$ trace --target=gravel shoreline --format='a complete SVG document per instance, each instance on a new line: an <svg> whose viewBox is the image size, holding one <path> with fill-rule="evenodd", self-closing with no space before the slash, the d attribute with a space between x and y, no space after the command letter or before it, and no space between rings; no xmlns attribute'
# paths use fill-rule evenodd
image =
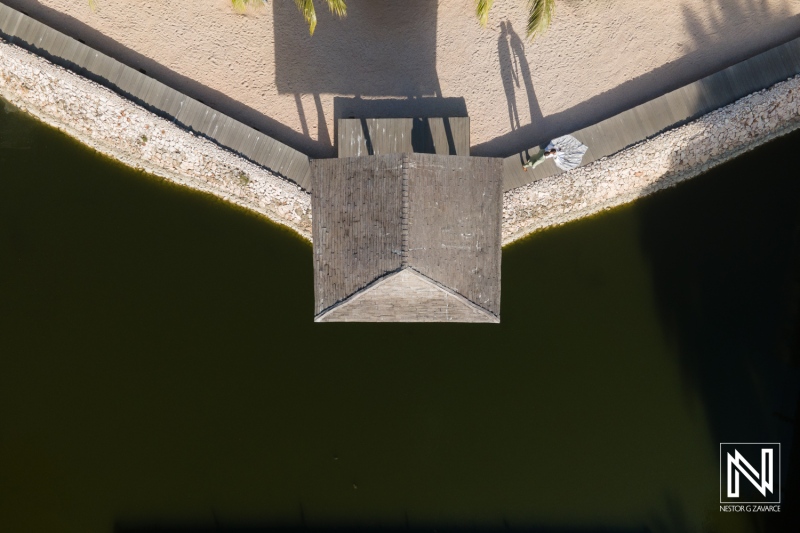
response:
<svg viewBox="0 0 800 533"><path fill-rule="evenodd" d="M754 93L691 122L658 135L615 154L579 168L505 192L503 206L503 242L504 246L542 229L567 223L635 200L699 175L754 148L800 127L798 108L800 93L800 76L796 76L764 90Z"/></svg>
<svg viewBox="0 0 800 533"><path fill-rule="evenodd" d="M294 184L257 165L142 108L100 85L0 39L0 96L48 124L61 130L107 156L175 183L208 193L258 213L297 232L307 240L311 240L311 195ZM542 229L567 223L630 202L698 175L741 154L800 127L800 76L796 76L615 154L573 170L504 193L502 239L504 246Z"/></svg>
<svg viewBox="0 0 800 533"><path fill-rule="evenodd" d="M212 194L224 200L261 214L275 222L289 227L306 239L311 241L311 209L310 194L294 184L204 138L195 135L127 100L102 86L9 43L0 40L0 95L14 105L98 151L128 165L181 185Z"/></svg>

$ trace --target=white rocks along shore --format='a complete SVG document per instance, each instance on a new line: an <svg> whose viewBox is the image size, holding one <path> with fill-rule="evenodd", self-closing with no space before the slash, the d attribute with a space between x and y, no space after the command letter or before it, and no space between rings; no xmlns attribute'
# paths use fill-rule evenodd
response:
<svg viewBox="0 0 800 533"><path fill-rule="evenodd" d="M307 239L311 240L311 208L310 195L296 185L206 139L193 134L127 100L106 88L9 43L0 40L0 95L11 103L106 155L170 181L212 194L225 200L261 214L276 222L292 228Z"/></svg>
<svg viewBox="0 0 800 533"><path fill-rule="evenodd" d="M0 95L22 109L101 152L125 163L176 183L209 193L256 212L293 229L306 239L311 240L311 196L296 185L204 138L199 137L144 109L100 85L15 46L0 40ZM505 245L541 229L566 223L634 200L698 175L753 148L800 127L800 75L738 100L732 104L591 164L506 192L504 196L502 238Z"/></svg>
<svg viewBox="0 0 800 533"><path fill-rule="evenodd" d="M615 154L582 167L505 192L503 204L503 246L543 228L567 223L634 200L698 175L751 149L800 127L800 75L753 94L689 123L656 136Z"/></svg>

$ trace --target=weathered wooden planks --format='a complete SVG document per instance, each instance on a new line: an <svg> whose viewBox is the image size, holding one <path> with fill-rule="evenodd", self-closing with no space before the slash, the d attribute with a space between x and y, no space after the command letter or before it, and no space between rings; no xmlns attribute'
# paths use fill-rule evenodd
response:
<svg viewBox="0 0 800 533"><path fill-rule="evenodd" d="M314 250L315 315L346 298L386 274L401 268L402 155L389 156L318 160L312 161L312 238Z"/></svg>
<svg viewBox="0 0 800 533"><path fill-rule="evenodd" d="M377 321L437 320L498 322L500 307L502 189L502 161L498 159L428 154L389 154L376 156L312 161L313 193L312 197L315 289L315 312L321 321L324 313L330 320L354 320L358 317L372 316ZM430 283L406 276L395 280L378 291L382 278L395 274L403 268L411 269ZM461 306L466 301L470 305L457 313L448 306ZM341 307L336 313L326 314L336 304ZM400 299L404 286L411 292ZM372 315L359 306L374 308ZM360 293L372 291L369 297Z"/></svg>
<svg viewBox="0 0 800 533"><path fill-rule="evenodd" d="M462 296L410 268L406 268L382 278L367 288L357 293L350 298L319 315L315 320L319 322L452 322L499 323L499 318L476 305Z"/></svg>
<svg viewBox="0 0 800 533"><path fill-rule="evenodd" d="M500 159L477 157L445 156L414 154L409 163L408 262L410 266L494 314L499 316L500 306L501 231L502 219L502 168Z"/></svg>
<svg viewBox="0 0 800 533"><path fill-rule="evenodd" d="M591 126L571 134L590 148L583 158L583 164L605 157L671 128L678 126L731 103L754 92L767 88L800 72L800 37L739 63ZM525 173L522 168L523 162L536 153L539 147L534 147L526 152L512 155L504 160L504 190L509 190L563 172L550 160Z"/></svg>
<svg viewBox="0 0 800 533"><path fill-rule="evenodd" d="M202 135L256 163L267 168L309 190L311 186L309 159L306 155L187 96L110 57L27 16L0 3L0 34L7 40L100 83L152 111L171 120L189 130Z"/></svg>
<svg viewBox="0 0 800 533"><path fill-rule="evenodd" d="M395 118L339 119L337 129L338 156L342 158L399 153L427 153L443 155L469 155L470 144L469 117L450 117L448 118Z"/></svg>

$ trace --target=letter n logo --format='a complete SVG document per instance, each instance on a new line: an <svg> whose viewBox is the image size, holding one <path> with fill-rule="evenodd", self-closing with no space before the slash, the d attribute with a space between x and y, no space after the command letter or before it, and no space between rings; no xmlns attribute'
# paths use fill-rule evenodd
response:
<svg viewBox="0 0 800 533"><path fill-rule="evenodd" d="M720 443L720 503L752 503L756 504L769 503L780 503L780 443Z"/></svg>

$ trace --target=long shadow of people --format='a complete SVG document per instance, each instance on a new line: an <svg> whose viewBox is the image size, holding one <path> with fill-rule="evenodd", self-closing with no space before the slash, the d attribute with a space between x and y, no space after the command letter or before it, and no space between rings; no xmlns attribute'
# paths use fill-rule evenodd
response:
<svg viewBox="0 0 800 533"><path fill-rule="evenodd" d="M511 54L509 43L508 27L506 22L501 22L500 26L501 30L498 40L498 53L501 72L501 77L507 101L509 119L512 130L518 129L520 126L519 115L516 102L516 92L515 87L519 87L519 80Z"/></svg>
<svg viewBox="0 0 800 533"><path fill-rule="evenodd" d="M529 111L530 120L533 125L539 123L544 119L536 97L529 64L525 54L524 42L514 30L510 21L501 22L501 31L498 40L498 53L502 79L505 93L507 99L509 118L512 130L520 129L521 125L516 96L516 88L520 87L520 82L524 85Z"/></svg>

